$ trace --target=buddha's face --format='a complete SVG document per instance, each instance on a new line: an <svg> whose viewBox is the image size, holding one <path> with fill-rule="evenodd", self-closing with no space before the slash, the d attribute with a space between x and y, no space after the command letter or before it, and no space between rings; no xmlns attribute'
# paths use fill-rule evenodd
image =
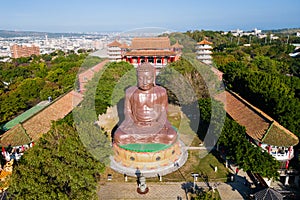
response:
<svg viewBox="0 0 300 200"><path fill-rule="evenodd" d="M154 77L153 73L146 71L142 71L144 72L139 72L138 75L138 87L143 90L148 90L152 88L153 86L154 81Z"/></svg>

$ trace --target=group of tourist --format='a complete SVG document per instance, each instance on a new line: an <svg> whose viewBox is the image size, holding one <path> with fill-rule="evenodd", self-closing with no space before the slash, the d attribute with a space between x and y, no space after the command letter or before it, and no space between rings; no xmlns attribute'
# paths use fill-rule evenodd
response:
<svg viewBox="0 0 300 200"><path fill-rule="evenodd" d="M13 159L17 161L20 160L21 156L23 155L26 150L34 146L34 142L31 142L31 143L19 146L16 146L14 147L10 145L7 147L2 147L2 155L5 161L8 162L12 160Z"/></svg>

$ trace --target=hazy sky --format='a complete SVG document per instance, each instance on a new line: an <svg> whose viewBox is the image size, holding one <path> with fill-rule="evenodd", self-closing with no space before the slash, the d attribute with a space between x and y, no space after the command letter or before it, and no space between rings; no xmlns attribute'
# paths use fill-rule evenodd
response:
<svg viewBox="0 0 300 200"><path fill-rule="evenodd" d="M59 32L80 32L103 31L125 31L130 29L148 27L161 27L178 31L197 30L231 30L236 29L251 30L254 28L263 29L300 28L300 1L298 0L203 0L105 0L107 1L99 0L2 0L0 3L0 29L11 30L25 30Z"/></svg>

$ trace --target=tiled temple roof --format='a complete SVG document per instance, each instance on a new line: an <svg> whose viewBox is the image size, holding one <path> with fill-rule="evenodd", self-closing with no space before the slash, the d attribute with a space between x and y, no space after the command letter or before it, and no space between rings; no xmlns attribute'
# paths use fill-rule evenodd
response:
<svg viewBox="0 0 300 200"><path fill-rule="evenodd" d="M293 146L297 145L299 141L298 137L277 122L269 116L259 109L252 105L244 99L235 93L227 91L214 97L224 103L225 109L230 116L232 118L240 124L246 128L246 133L252 138L256 140L270 145L281 146Z"/></svg>

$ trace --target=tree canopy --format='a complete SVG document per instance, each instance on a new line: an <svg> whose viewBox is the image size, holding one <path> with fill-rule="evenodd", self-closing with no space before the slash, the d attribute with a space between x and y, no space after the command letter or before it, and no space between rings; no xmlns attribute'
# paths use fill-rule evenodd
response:
<svg viewBox="0 0 300 200"><path fill-rule="evenodd" d="M60 121L53 123L51 130L40 139L33 148L25 152L20 161L15 166L14 171L8 191L9 196L15 199L97 199L96 191L97 181L104 169L104 165L95 159L86 149L83 145L73 125L71 114L68 117Z"/></svg>
<svg viewBox="0 0 300 200"><path fill-rule="evenodd" d="M272 177L277 178L279 174L277 171L280 167L279 162L266 152L261 151L261 149L254 146L249 142L246 136L246 132L245 127L241 126L236 122L228 117L226 117L224 125L223 125L221 134L219 135L219 139L218 141L219 145L223 147L227 156L235 163L241 167L245 171L249 170L260 174L265 177L271 178ZM208 126L211 121L216 121L214 126L218 125L217 119L213 120L211 116L211 99L199 99L199 108L201 109L200 122L201 122L200 127L198 134L200 137L207 132Z"/></svg>
<svg viewBox="0 0 300 200"><path fill-rule="evenodd" d="M84 70L95 65L101 61L101 59L97 57L87 57L87 54L82 54L66 53L58 51L51 54L14 59L10 62L0 62L0 123L5 123L20 113L31 107L40 101L45 100L50 96L54 99L74 87L75 80L79 69Z"/></svg>

